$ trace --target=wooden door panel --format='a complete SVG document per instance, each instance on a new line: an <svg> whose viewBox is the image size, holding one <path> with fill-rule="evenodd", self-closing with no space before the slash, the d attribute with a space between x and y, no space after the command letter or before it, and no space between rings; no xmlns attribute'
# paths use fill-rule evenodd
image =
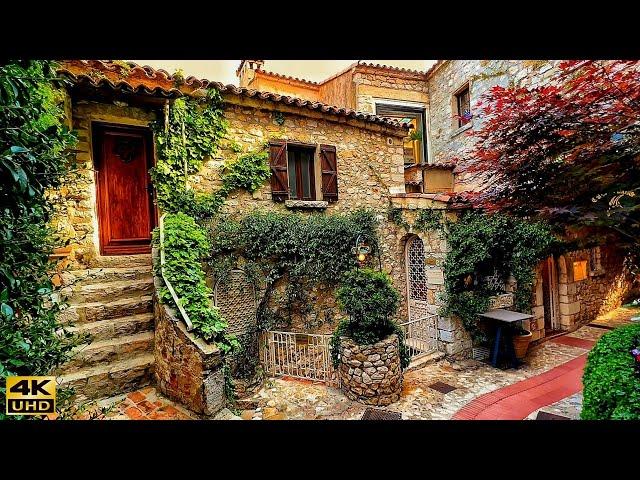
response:
<svg viewBox="0 0 640 480"><path fill-rule="evenodd" d="M149 190L150 182L148 170L151 165L150 158L151 153L149 132L139 129L98 126L96 130L96 163L98 180L97 185L98 209L101 250L102 255L145 253L150 251L151 231L155 224L155 213Z"/></svg>

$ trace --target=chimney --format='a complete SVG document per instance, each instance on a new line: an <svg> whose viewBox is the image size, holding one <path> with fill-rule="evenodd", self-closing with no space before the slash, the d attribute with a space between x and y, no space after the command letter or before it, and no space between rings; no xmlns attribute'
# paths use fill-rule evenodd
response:
<svg viewBox="0 0 640 480"><path fill-rule="evenodd" d="M237 70L236 69L236 74L239 78L239 86L248 88L253 79L255 75L254 71L262 69L264 64L264 60L241 60L241 62Z"/></svg>

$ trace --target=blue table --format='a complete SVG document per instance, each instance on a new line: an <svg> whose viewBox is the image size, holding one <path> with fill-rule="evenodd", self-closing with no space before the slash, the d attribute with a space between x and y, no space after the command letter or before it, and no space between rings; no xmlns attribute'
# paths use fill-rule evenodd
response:
<svg viewBox="0 0 640 480"><path fill-rule="evenodd" d="M533 318L533 315L501 309L494 309L479 315L480 317L497 322L496 333L492 349L491 360L492 366L497 367L500 348L501 343L505 343L508 359L511 365L515 368L519 363L515 355L512 333L513 329L512 324Z"/></svg>

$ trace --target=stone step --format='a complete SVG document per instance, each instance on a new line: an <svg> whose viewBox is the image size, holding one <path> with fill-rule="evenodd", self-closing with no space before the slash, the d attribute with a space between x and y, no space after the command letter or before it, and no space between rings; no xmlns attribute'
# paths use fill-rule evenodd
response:
<svg viewBox="0 0 640 480"><path fill-rule="evenodd" d="M103 303L119 299L139 297L151 294L153 290L153 279L150 275L140 279L115 281L74 286L67 289L63 289L62 294L66 296L70 305L74 305L99 301Z"/></svg>
<svg viewBox="0 0 640 480"><path fill-rule="evenodd" d="M152 295L142 295L144 296L124 298L105 303L101 301L71 305L61 312L58 317L60 322L64 324L72 324L76 326L83 323L93 322L106 320L152 312L153 308Z"/></svg>
<svg viewBox="0 0 640 480"><path fill-rule="evenodd" d="M434 351L413 359L412 360L409 366L405 369L405 373L411 371L419 369L436 362L440 360L446 356L445 352Z"/></svg>
<svg viewBox="0 0 640 480"><path fill-rule="evenodd" d="M70 387L75 390L77 400L95 399L117 395L138 389L150 384L153 380L154 362L154 354L146 353L124 360L86 368L61 376L57 378L59 388Z"/></svg>
<svg viewBox="0 0 640 480"><path fill-rule="evenodd" d="M75 349L75 354L72 359L61 367L58 373L68 373L100 364L109 364L115 362L124 360L142 354L153 351L154 336L154 332L143 332L135 334L103 340L80 346Z"/></svg>
<svg viewBox="0 0 640 480"><path fill-rule="evenodd" d="M153 331L154 327L154 318L153 313L145 313L141 314L95 322L80 324L78 326L68 327L67 330L73 333L84 334L89 334L94 342L145 332Z"/></svg>
<svg viewBox="0 0 640 480"><path fill-rule="evenodd" d="M89 266L92 268L128 268L138 266L152 266L152 261L151 254L142 254L138 255L126 255L98 256L89 260Z"/></svg>
<svg viewBox="0 0 640 480"><path fill-rule="evenodd" d="M142 266L134 266L126 268L95 268L80 270L72 270L61 272L60 275L63 287L73 287L98 283L127 280L136 280L147 277L152 276L152 269L151 265L144 265Z"/></svg>

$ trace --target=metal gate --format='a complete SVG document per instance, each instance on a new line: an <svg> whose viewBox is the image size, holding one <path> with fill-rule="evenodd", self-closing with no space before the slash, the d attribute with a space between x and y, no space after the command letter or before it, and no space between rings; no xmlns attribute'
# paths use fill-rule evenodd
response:
<svg viewBox="0 0 640 480"><path fill-rule="evenodd" d="M407 346L410 348L411 356L416 357L438 350L438 330L437 326L438 316L429 313L429 305L424 245L422 239L418 236L413 236L407 242L406 248L407 294L409 321L401 325L405 333Z"/></svg>
<svg viewBox="0 0 640 480"><path fill-rule="evenodd" d="M330 352L330 335L312 334L278 331L266 331L261 335L260 344L260 356L266 373L273 376L287 376L324 382L329 385L338 386L339 382L337 372L333 367Z"/></svg>

